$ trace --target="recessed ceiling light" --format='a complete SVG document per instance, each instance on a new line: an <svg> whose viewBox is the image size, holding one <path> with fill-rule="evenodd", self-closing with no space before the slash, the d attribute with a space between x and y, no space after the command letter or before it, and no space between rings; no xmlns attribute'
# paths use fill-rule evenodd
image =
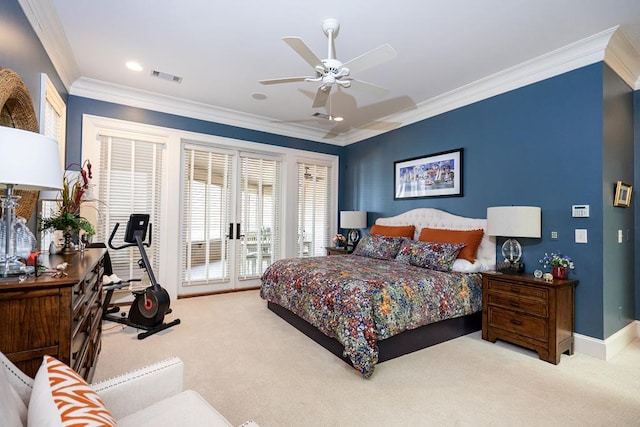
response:
<svg viewBox="0 0 640 427"><path fill-rule="evenodd" d="M344 120L343 117L337 116L333 116L332 119L333 121L337 121L339 122Z"/></svg>
<svg viewBox="0 0 640 427"><path fill-rule="evenodd" d="M253 98L257 100L264 100L268 97L263 93L257 92L251 95L252 97Z"/></svg>
<svg viewBox="0 0 640 427"><path fill-rule="evenodd" d="M139 72L143 70L143 68L138 62L132 61L130 61L125 64L128 69Z"/></svg>

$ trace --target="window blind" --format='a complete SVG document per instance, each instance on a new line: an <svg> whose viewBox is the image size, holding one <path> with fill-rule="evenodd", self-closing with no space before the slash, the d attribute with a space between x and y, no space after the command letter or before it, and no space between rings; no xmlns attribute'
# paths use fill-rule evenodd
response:
<svg viewBox="0 0 640 427"><path fill-rule="evenodd" d="M218 153L192 147L186 147L183 151L184 163L184 170L182 183L183 205L181 239L181 275L183 285L204 284L229 279L229 263L227 234L230 221L232 155L225 153Z"/></svg>
<svg viewBox="0 0 640 427"><path fill-rule="evenodd" d="M121 224L114 239L115 246L121 244L129 217L131 213L149 214L152 227L152 244L146 251L155 272L159 268L160 262L158 249L163 236L163 225L161 221L161 191L163 168L163 157L164 145L159 143L111 136L99 136L99 157L97 161L99 181L98 185L97 206L99 217L96 240L107 242L115 223ZM109 251L114 273L123 279L142 278L144 271L137 266L140 256L137 247Z"/></svg>
<svg viewBox="0 0 640 427"><path fill-rule="evenodd" d="M255 249L241 253L237 256L239 273L240 277L260 276L267 266L280 257L281 250L280 243L280 237L281 161L257 154L241 153L240 162L240 220L243 234L248 247L250 241L255 241ZM247 262L246 256L255 257L255 261ZM242 251L239 246L238 251Z"/></svg>
<svg viewBox="0 0 640 427"><path fill-rule="evenodd" d="M329 241L330 215L330 202L329 195L331 170L329 166L304 162L298 162L298 172L297 176L298 186L298 235L296 251L298 257L317 256L326 255L325 247Z"/></svg>

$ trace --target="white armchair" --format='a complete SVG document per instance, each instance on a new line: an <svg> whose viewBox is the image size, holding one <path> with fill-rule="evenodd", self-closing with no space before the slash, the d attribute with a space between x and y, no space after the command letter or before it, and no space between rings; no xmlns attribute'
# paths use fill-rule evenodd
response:
<svg viewBox="0 0 640 427"><path fill-rule="evenodd" d="M232 426L223 416L196 392L192 390L183 391L183 362L177 358L173 358L103 381L89 385L100 397L120 427L135 426L186 425L190 426L227 427ZM27 426L27 415L33 380L15 367L4 355L0 352L0 426ZM245 427L259 427L255 422L249 421L241 425Z"/></svg>

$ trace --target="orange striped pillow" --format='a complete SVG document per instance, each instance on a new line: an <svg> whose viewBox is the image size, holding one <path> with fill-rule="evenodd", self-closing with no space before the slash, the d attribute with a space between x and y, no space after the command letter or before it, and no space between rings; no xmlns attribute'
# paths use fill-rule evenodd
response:
<svg viewBox="0 0 640 427"><path fill-rule="evenodd" d="M44 360L35 377L28 410L28 426L39 426L117 426L116 422L98 395L78 374L69 367L51 356L44 356Z"/></svg>

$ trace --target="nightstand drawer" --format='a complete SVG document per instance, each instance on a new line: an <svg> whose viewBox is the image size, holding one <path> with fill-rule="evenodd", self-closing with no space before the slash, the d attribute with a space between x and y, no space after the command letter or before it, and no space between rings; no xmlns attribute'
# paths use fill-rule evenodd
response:
<svg viewBox="0 0 640 427"><path fill-rule="evenodd" d="M538 299L546 303L548 296L547 289L523 285L516 283L511 283L494 280L488 280L488 287L487 291L491 293L494 292L501 292L526 297Z"/></svg>
<svg viewBox="0 0 640 427"><path fill-rule="evenodd" d="M548 315L548 305L544 302L538 300L518 297L506 294L496 293L490 293L488 296L488 304L505 308L511 310L517 311L546 318Z"/></svg>
<svg viewBox="0 0 640 427"><path fill-rule="evenodd" d="M548 341L548 323L543 319L520 315L515 312L490 306L488 309L488 321L490 327L499 328L517 333L521 335L543 341Z"/></svg>

